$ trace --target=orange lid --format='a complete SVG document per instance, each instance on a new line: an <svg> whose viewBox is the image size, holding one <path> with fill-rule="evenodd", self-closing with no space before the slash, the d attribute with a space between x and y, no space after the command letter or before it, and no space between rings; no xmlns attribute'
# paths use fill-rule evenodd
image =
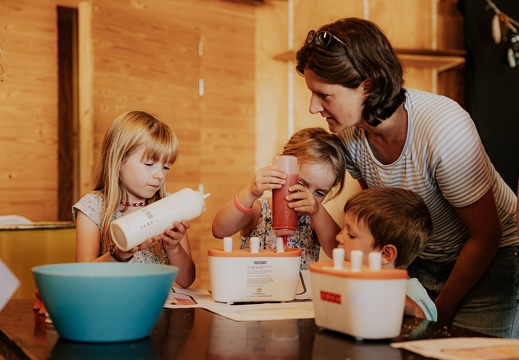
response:
<svg viewBox="0 0 519 360"><path fill-rule="evenodd" d="M301 249L297 248L285 248L284 252L277 252L273 249L259 250L259 253L251 253L250 250L234 250L231 252L227 252L222 249L224 248L209 248L208 251L208 256L221 257L301 257Z"/></svg>
<svg viewBox="0 0 519 360"><path fill-rule="evenodd" d="M370 270L369 266L365 265L362 265L361 271L351 271L351 263L344 260L343 269L333 269L333 261L318 261L309 265L310 272L323 274L343 278L353 279L374 280L404 279L409 277L406 269L381 269L376 271Z"/></svg>

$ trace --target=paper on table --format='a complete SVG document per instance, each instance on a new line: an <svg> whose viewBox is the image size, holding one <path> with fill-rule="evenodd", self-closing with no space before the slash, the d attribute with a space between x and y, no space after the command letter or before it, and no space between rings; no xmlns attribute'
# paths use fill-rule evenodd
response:
<svg viewBox="0 0 519 360"><path fill-rule="evenodd" d="M315 318L313 302L308 302L294 301L296 302L274 303L246 304L244 305L210 306L206 307L206 309L213 312L236 321L247 321L297 319Z"/></svg>
<svg viewBox="0 0 519 360"><path fill-rule="evenodd" d="M390 343L393 348L400 348L428 357L445 360L493 359L494 360L515 359L519 359L519 339L488 338L474 337L462 337L458 338L436 339L410 341L395 343Z"/></svg>
<svg viewBox="0 0 519 360"><path fill-rule="evenodd" d="M0 312L6 304L7 303L18 287L20 283L18 279L14 275L4 263L0 259L0 285L1 283L0 292Z"/></svg>
<svg viewBox="0 0 519 360"><path fill-rule="evenodd" d="M165 308L191 308L200 307L237 321L292 319L314 318L313 302L309 301L311 298L310 278L309 271L301 271L300 278L300 283L294 301L281 303L280 302L268 303L228 304L214 301L209 291L201 289L186 289L175 287L172 288L164 305Z"/></svg>

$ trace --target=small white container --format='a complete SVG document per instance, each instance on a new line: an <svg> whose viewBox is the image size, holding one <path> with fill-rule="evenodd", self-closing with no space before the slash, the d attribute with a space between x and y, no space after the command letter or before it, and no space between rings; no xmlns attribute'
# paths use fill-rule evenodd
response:
<svg viewBox="0 0 519 360"><path fill-rule="evenodd" d="M206 209L204 200L209 194L202 195L201 193L188 188L185 188L181 190L114 221L110 225L110 230L112 238L116 245L123 251L127 251L141 244L146 240L154 236L162 234L167 228L173 228L173 221L191 220L201 215Z"/></svg>
<svg viewBox="0 0 519 360"><path fill-rule="evenodd" d="M243 302L275 302L290 301L295 298L299 282L299 276L301 249L290 248L280 252L273 250L261 250L257 253L253 253L246 250L235 250L231 252L213 248L208 250L208 256L210 279L212 296L215 301L228 303Z"/></svg>
<svg viewBox="0 0 519 360"><path fill-rule="evenodd" d="M315 315L315 321L317 326L340 332L354 337L358 340L367 339L385 339L397 337L401 332L404 312L406 292L407 270L401 269L389 269L371 270L368 266L362 265L360 270L352 271L350 262L345 261L340 269L331 261L318 261L310 265L311 284Z"/></svg>

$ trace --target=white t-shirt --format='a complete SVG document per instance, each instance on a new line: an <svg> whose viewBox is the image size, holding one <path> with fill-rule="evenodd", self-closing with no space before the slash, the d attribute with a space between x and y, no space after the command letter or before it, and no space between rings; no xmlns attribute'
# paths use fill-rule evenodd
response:
<svg viewBox="0 0 519 360"><path fill-rule="evenodd" d="M364 179L369 188L405 188L416 192L425 200L433 221L434 233L431 240L420 256L425 259L443 262L455 260L468 236L468 231L455 212L455 207L462 207L472 204L483 196L492 186L503 231L501 247L519 244L515 214L517 201L517 197L495 170L484 149L475 126L468 113L454 101L446 97L407 88L405 107L408 114L408 131L405 145L400 157L392 164L385 165L377 161L370 148L363 129L352 127L339 133L347 149L347 169L355 179Z"/></svg>

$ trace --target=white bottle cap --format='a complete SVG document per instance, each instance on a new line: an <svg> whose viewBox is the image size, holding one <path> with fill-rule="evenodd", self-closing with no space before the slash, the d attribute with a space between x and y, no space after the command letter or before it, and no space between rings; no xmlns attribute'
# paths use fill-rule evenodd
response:
<svg viewBox="0 0 519 360"><path fill-rule="evenodd" d="M343 248L334 248L332 252L333 260L333 269L339 270L344 268L343 267L344 263L345 251Z"/></svg>
<svg viewBox="0 0 519 360"><path fill-rule="evenodd" d="M279 252L284 252L284 245L283 238L281 237L277 237L276 240L276 251Z"/></svg>
<svg viewBox="0 0 519 360"><path fill-rule="evenodd" d="M227 252L232 252L233 241L232 237L224 237L223 241L224 243L224 251Z"/></svg>
<svg viewBox="0 0 519 360"><path fill-rule="evenodd" d="M381 252L370 252L368 256L370 270L374 271L378 271L381 270L382 261L382 257Z"/></svg>
<svg viewBox="0 0 519 360"><path fill-rule="evenodd" d="M350 255L351 263L351 270L355 272L357 271L361 271L363 256L363 252L360 250L352 250Z"/></svg>
<svg viewBox="0 0 519 360"><path fill-rule="evenodd" d="M259 238L257 237L251 237L250 240L250 252L253 253L259 253Z"/></svg>

